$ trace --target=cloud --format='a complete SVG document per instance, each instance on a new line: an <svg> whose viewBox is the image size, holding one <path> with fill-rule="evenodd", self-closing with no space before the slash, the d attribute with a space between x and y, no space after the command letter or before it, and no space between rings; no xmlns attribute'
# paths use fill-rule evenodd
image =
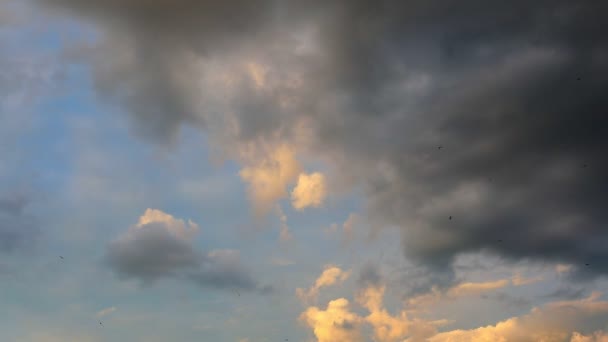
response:
<svg viewBox="0 0 608 342"><path fill-rule="evenodd" d="M327 194L325 177L322 173L317 172L309 174L300 173L297 184L291 194L291 198L293 207L298 210L302 210L307 207L320 207L322 204Z"/></svg>
<svg viewBox="0 0 608 342"><path fill-rule="evenodd" d="M258 157L248 154L249 160L248 165L240 171L241 178L249 184L249 194L256 213L261 214L267 213L278 199L287 197L287 186L295 180L300 170L300 166L295 157L295 153L293 149L287 145L280 145L266 155Z"/></svg>
<svg viewBox="0 0 608 342"><path fill-rule="evenodd" d="M29 194L14 192L12 193L0 193L0 251L5 253L14 252L21 250L26 246L30 246L40 234L37 218L28 213L26 209L33 201L32 196Z"/></svg>
<svg viewBox="0 0 608 342"><path fill-rule="evenodd" d="M326 311L315 306L307 308L300 316L300 320L305 322L319 340L342 340L344 332L339 325L336 329L328 324L337 316L348 318L357 333L353 338L383 342L402 341L416 342L421 341L437 342L442 341L548 341L586 341L585 338L591 338L590 341L601 340L608 316L608 302L601 300L601 293L595 292L588 297L580 300L554 301L532 309L528 314L511 318L486 326L467 330L461 329L438 331L438 327L457 322L441 319L429 319L440 314L430 307L441 300L451 299L455 296L467 296L502 288L508 284L508 280L489 282L465 282L448 290L445 294L435 293L432 301L418 301L421 311L412 311L402 308L398 314L393 315L384 307L384 299L387 287L378 274L360 277L366 281L359 282L366 285L356 292L356 303L366 310L368 314L362 314L352 306L346 298L342 298L330 301ZM375 273L369 269L361 274ZM366 336L369 330L373 336ZM419 316L423 311L425 316Z"/></svg>
<svg viewBox="0 0 608 342"><path fill-rule="evenodd" d="M352 242L355 238L355 229L357 224L360 219L359 215L355 213L350 213L349 215L341 226L335 223L330 226L325 232L329 234L340 233L343 244L348 244Z"/></svg>
<svg viewBox="0 0 608 342"><path fill-rule="evenodd" d="M571 342L608 342L608 334L607 334L602 331L597 331L592 334L588 335L584 335L577 332L574 333L570 341Z"/></svg>
<svg viewBox="0 0 608 342"><path fill-rule="evenodd" d="M116 307L110 307L103 309L97 312L96 315L99 318L103 317L112 313L116 311L117 310Z"/></svg>
<svg viewBox="0 0 608 342"><path fill-rule="evenodd" d="M147 209L138 222L115 240L108 244L105 259L107 263L120 278L135 278L148 285L153 283L162 278L177 278L186 279L204 287L219 289L237 289L266 292L272 289L268 287L260 287L245 268L241 265L238 251L230 250L215 250L205 253L195 248L192 239L199 230L197 223L175 218L171 215L155 209Z"/></svg>
<svg viewBox="0 0 608 342"><path fill-rule="evenodd" d="M606 214L603 195L608 191L604 176L608 170L604 153L608 144L604 90L608 84L607 42L599 32L606 32L603 2L542 1L495 4L477 0L466 5L426 1L386 2L382 7L371 1L302 2L294 1L228 2L192 1L165 2L52 0L45 3L92 20L105 34L105 39L95 47L82 53L93 66L97 88L103 98L121 104L130 114L135 132L151 141L162 143L175 140L182 124L205 128L222 149L232 151L270 139L286 142L328 164L335 179L364 190L370 215L376 225L399 226L405 256L445 275L456 257L464 253L489 250L511 259L529 259L576 264L590 263L588 275L608 273ZM275 159L271 150L265 163L246 164L242 177L250 184L250 193L257 211L272 208L267 204L285 196L285 186L300 173ZM300 122L306 122L307 139L301 139Z"/></svg>
<svg viewBox="0 0 608 342"><path fill-rule="evenodd" d="M350 311L348 299L340 298L329 302L325 310L315 307L308 307L300 316L300 321L310 327L313 331L318 342L349 341L355 342L360 341L364 341L361 330L362 319L357 314Z"/></svg>
<svg viewBox="0 0 608 342"><path fill-rule="evenodd" d="M408 336L417 341L421 341L424 337L436 334L436 327L445 323L445 321L428 321L416 318L410 319L404 309L398 315L391 315L383 305L386 286L382 281L380 275L376 273L375 269L368 265L361 273L359 279L359 284L366 286L359 290L356 297L356 302L368 311L368 315L360 315L351 308L347 299L341 298L330 301L325 311L315 306L309 307L300 315L300 321L306 323L308 327L312 329L318 341L332 341L345 340L364 341L371 340L381 342L394 342L401 341ZM372 330L373 338L366 336L368 328ZM346 317L345 321L335 321ZM324 278L323 274L319 279Z"/></svg>
<svg viewBox="0 0 608 342"><path fill-rule="evenodd" d="M450 341L469 341L473 340L512 341L559 341L580 339L580 332L595 331L604 326L608 318L608 302L598 300L600 295L596 293L585 299L577 301L552 302L541 308L535 308L529 314L519 317L515 317L489 326L468 330L456 330L440 333L430 338L429 342Z"/></svg>
<svg viewBox="0 0 608 342"><path fill-rule="evenodd" d="M278 216L280 220L280 227L279 238L281 242L285 242L290 241L293 237L289 229L289 227L287 223L287 217L279 205L276 206L276 211Z"/></svg>
<svg viewBox="0 0 608 342"><path fill-rule="evenodd" d="M341 283L347 280L350 275L350 271L345 271L340 268L336 266L327 265L321 274L316 280L314 284L307 290L300 288L296 288L296 294L299 299L304 302L314 301L317 297L321 288L330 286Z"/></svg>

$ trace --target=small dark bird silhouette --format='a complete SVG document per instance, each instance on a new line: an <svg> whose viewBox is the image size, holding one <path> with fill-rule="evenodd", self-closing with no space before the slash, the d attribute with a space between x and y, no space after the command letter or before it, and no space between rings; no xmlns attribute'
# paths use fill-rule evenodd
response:
<svg viewBox="0 0 608 342"><path fill-rule="evenodd" d="M500 239L499 238L498 242L502 242L504 240Z"/></svg>
<svg viewBox="0 0 608 342"><path fill-rule="evenodd" d="M578 76L577 81L580 81L582 79L579 77Z"/></svg>
<svg viewBox="0 0 608 342"><path fill-rule="evenodd" d="M64 257L63 256L59 256L61 260L62 259L63 261Z"/></svg>
<svg viewBox="0 0 608 342"><path fill-rule="evenodd" d="M583 164L582 166L583 168L587 168L588 165L587 164Z"/></svg>
<svg viewBox="0 0 608 342"><path fill-rule="evenodd" d="M588 266L591 264L587 263L584 265Z"/></svg>
<svg viewBox="0 0 608 342"><path fill-rule="evenodd" d="M441 145L439 146L438 147L439 150L443 148L442 147Z"/></svg>
<svg viewBox="0 0 608 342"><path fill-rule="evenodd" d="M99 323L103 328L103 325L101 321Z"/></svg>
<svg viewBox="0 0 608 342"><path fill-rule="evenodd" d="M449 216L449 220L452 220L452 216Z"/></svg>

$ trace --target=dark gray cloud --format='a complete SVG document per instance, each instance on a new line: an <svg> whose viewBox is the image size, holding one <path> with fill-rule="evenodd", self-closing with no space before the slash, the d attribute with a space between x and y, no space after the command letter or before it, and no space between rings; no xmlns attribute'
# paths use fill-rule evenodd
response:
<svg viewBox="0 0 608 342"><path fill-rule="evenodd" d="M589 265L589 274L608 274L608 213L605 209L608 139L607 99L603 94L608 85L608 39L602 34L608 26L602 15L608 8L603 1L514 1L508 2L468 1L385 1L283 2L261 1L251 5L232 0L222 5L190 1L52 1L59 6L96 19L108 39L91 56L100 93L119 99L146 137L166 142L182 124L196 122L224 133L231 144L278 135L288 140L295 137L297 121L305 117L313 132L309 149L332 164L339 179L364 184L371 217L378 224L395 225L401 228L404 255L449 276L451 263L458 254L486 250L517 260L526 258ZM227 66L250 60L270 66L268 90L260 92L239 73L232 88L219 90L227 99L219 100L212 82L198 89L204 74L193 69L191 57L200 62ZM217 130L230 112L238 130ZM302 48L298 39L309 31L313 43ZM293 72L299 76L295 87L288 76ZM288 99L291 105L281 108L280 102Z"/></svg>
<svg viewBox="0 0 608 342"><path fill-rule="evenodd" d="M166 222L152 222L132 228L125 234L108 244L105 259L106 264L122 279L139 279L143 285L151 285L160 279L167 278L187 279L203 287L228 290L237 289L247 291L270 292L264 287L259 285L249 272L239 261L238 253L233 251L219 251L204 253L198 250L193 246L192 241L176 234Z"/></svg>

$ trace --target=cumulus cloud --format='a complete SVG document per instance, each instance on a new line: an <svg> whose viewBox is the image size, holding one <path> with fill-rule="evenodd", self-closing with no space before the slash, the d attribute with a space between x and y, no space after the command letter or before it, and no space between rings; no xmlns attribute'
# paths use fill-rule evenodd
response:
<svg viewBox="0 0 608 342"><path fill-rule="evenodd" d="M349 301L345 298L341 298L330 301L325 310L319 308L315 306L309 307L300 315L300 321L304 322L314 333L316 338L320 341L340 341L344 340L363 341L372 340L380 342L393 342L402 341L408 336L414 341L421 341L426 337L435 334L438 326L443 325L447 321L430 321L416 318L410 319L404 309L397 315L390 314L384 305L384 300L386 285L381 281L381 277L371 267L366 267L359 276L359 284L366 286L359 290L356 296L356 303L368 311L368 315L361 315L351 307ZM371 328L372 336L368 336L366 331Z"/></svg>
<svg viewBox="0 0 608 342"><path fill-rule="evenodd" d="M356 302L368 312L364 315L358 312L345 297L330 301L326 310L313 306L306 309L300 316L300 320L305 322L319 340L341 340L345 331L338 325L330 326L335 316L347 318L357 335L351 336L360 340L372 340L381 342L404 341L412 342L425 341L437 342L442 341L548 341L602 341L606 334L602 331L608 319L608 302L601 300L601 293L595 292L586 298L578 300L554 301L532 309L528 314L510 318L492 325L467 330L458 329L438 331L439 327L458 322L441 319L429 319L439 314L430 307L439 300L452 299L456 296L466 296L502 288L508 284L508 280L489 282L465 282L441 294L435 293L432 301L418 301L419 306L424 310L414 312L403 307L398 314L391 314L385 306L384 301L387 286L378 273L368 266L361 273L359 280L360 287L355 296ZM366 335L369 327L372 336ZM424 316L419 315L424 311Z"/></svg>
<svg viewBox="0 0 608 342"><path fill-rule="evenodd" d="M263 292L267 292L272 289L268 287L260 287L241 263L238 251L230 250L215 250L205 253L195 247L192 240L199 228L196 223L175 218L171 215L156 209L147 209L138 222L115 240L108 244L105 259L107 263L119 277L140 279L144 284L151 284L160 279L170 277L187 279L203 287L222 289L238 288L244 290L259 290Z"/></svg>
<svg viewBox="0 0 608 342"><path fill-rule="evenodd" d="M296 288L296 294L299 299L304 302L308 302L312 300L316 300L317 297L321 288L331 286L336 284L340 284L348 279L350 275L350 271L345 271L338 267L331 265L327 265L321 274L316 280L314 284L307 290L300 288Z"/></svg>
<svg viewBox="0 0 608 342"><path fill-rule="evenodd" d="M588 274L608 273L606 214L603 195L608 191L604 176L608 170L605 153L608 142L604 90L608 84L607 48L604 2L518 1L501 4L478 1L468 3L429 1L339 1L331 2L267 1L251 2L236 0L218 3L207 1L101 1L51 0L43 3L92 20L105 34L105 39L84 56L92 64L99 94L124 106L131 115L136 133L152 141L165 143L175 138L182 124L192 124L205 128L224 151L238 151L242 146L267 140L286 141L327 163L340 182L363 187L371 217L377 224L400 227L405 256L446 274L454 258L462 253L489 250L512 259L529 258L576 264L590 263ZM245 165L241 175L250 185L250 193L258 211L270 208L268 203L285 196L285 186L298 175L289 158L278 160L271 151L267 163ZM307 133L301 136L300 123L306 121Z"/></svg>
<svg viewBox="0 0 608 342"><path fill-rule="evenodd" d="M361 341L365 341L361 331L361 326L362 320L357 314L350 311L348 299L340 298L329 302L325 310L315 307L309 307L300 315L300 320L312 329L318 342L351 341L356 342Z"/></svg>
<svg viewBox="0 0 608 342"><path fill-rule="evenodd" d="M293 207L298 210L302 210L307 207L320 207L325 199L327 190L326 189L325 177L322 173L317 172L310 174L300 173L297 184L291 194L291 198Z"/></svg>

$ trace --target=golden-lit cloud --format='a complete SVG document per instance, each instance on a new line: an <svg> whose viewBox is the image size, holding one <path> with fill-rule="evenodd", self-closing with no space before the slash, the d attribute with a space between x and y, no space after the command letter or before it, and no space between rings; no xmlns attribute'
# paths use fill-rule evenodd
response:
<svg viewBox="0 0 608 342"><path fill-rule="evenodd" d="M576 341L597 341L597 337L602 338L601 333L590 336L585 336L578 333L583 329L597 330L597 325L605 325L608 320L608 301L598 301L600 294L594 293L587 298L575 301L563 301L550 303L541 308L535 308L527 315L512 318L487 326L469 330L455 330L440 333L430 338L429 342L488 341L515 341L526 342L543 341L547 342Z"/></svg>
<svg viewBox="0 0 608 342"><path fill-rule="evenodd" d="M199 226L190 220L186 222L182 219L177 219L170 215L160 210L148 208L140 218L138 222L134 227L134 229L143 229L152 224L161 224L165 229L176 237L183 239L187 239L196 234L199 230Z"/></svg>
<svg viewBox="0 0 608 342"><path fill-rule="evenodd" d="M421 341L425 338L436 333L438 326L445 324L446 320L429 321L417 318L410 320L403 309L398 315L391 315L384 306L384 296L386 288L384 285L373 285L359 291L356 297L356 303L367 310L368 314L363 316L351 311L348 300L344 298L337 299L329 302L327 310L322 310L315 306L307 308L299 317L314 333L318 341L366 341L371 340L379 342L394 342L401 341L408 336L414 341ZM320 276L319 280L325 279L333 284L336 277L324 272L325 276ZM371 329L373 338L366 338L364 331ZM347 330L344 322L346 322Z"/></svg>
<svg viewBox="0 0 608 342"><path fill-rule="evenodd" d="M606 336L597 322L608 322L608 302L598 300L601 294L595 293L583 300L551 302L540 308L534 308L529 314L519 317L515 317L490 325L468 330L455 330L438 332L438 327L450 323L444 319L432 320L415 316L441 301L475 295L507 287L527 285L540 280L536 278L525 278L518 274L511 279L482 282L464 282L442 291L435 288L429 293L411 298L405 303L423 310L410 311L403 309L393 316L384 306L386 284L375 284L360 290L355 297L357 304L368 311L367 315L362 315L350 307L347 299L341 298L331 302L326 311L313 306L306 309L300 317L313 331L318 341L339 341L348 338L371 340L379 342L416 341L446 342L469 341L515 341L530 342L537 341L606 342ZM321 319L332 319L336 313L347 315L350 322L357 322L354 336L345 336L343 328L330 326ZM326 283L333 284L339 272L327 269L311 289L319 288ZM371 336L366 337L366 331L370 331Z"/></svg>
<svg viewBox="0 0 608 342"><path fill-rule="evenodd" d="M306 309L300 316L299 320L312 329L318 342L328 342L345 341L354 342L365 341L361 331L362 318L350 310L349 301L343 297L329 302L326 309L324 310L314 306Z"/></svg>
<svg viewBox="0 0 608 342"><path fill-rule="evenodd" d="M291 194L291 198L293 207L298 210L302 210L308 207L320 207L322 204L327 194L325 176L321 173L315 172L310 174L300 173L297 184Z"/></svg>
<svg viewBox="0 0 608 342"><path fill-rule="evenodd" d="M263 152L247 150L242 151L247 166L240 171L240 175L243 180L249 184L249 195L253 205L255 213L259 215L265 214L271 210L275 202L288 196L287 188L289 184L293 183L300 173L301 167L297 160L294 148L286 144L282 144L275 147L262 147Z"/></svg>
<svg viewBox="0 0 608 342"><path fill-rule="evenodd" d="M305 303L316 299L321 288L331 286L343 282L348 279L350 275L350 271L345 271L336 266L328 265L317 279L311 288L307 290L300 288L296 288L296 294L301 301Z"/></svg>

